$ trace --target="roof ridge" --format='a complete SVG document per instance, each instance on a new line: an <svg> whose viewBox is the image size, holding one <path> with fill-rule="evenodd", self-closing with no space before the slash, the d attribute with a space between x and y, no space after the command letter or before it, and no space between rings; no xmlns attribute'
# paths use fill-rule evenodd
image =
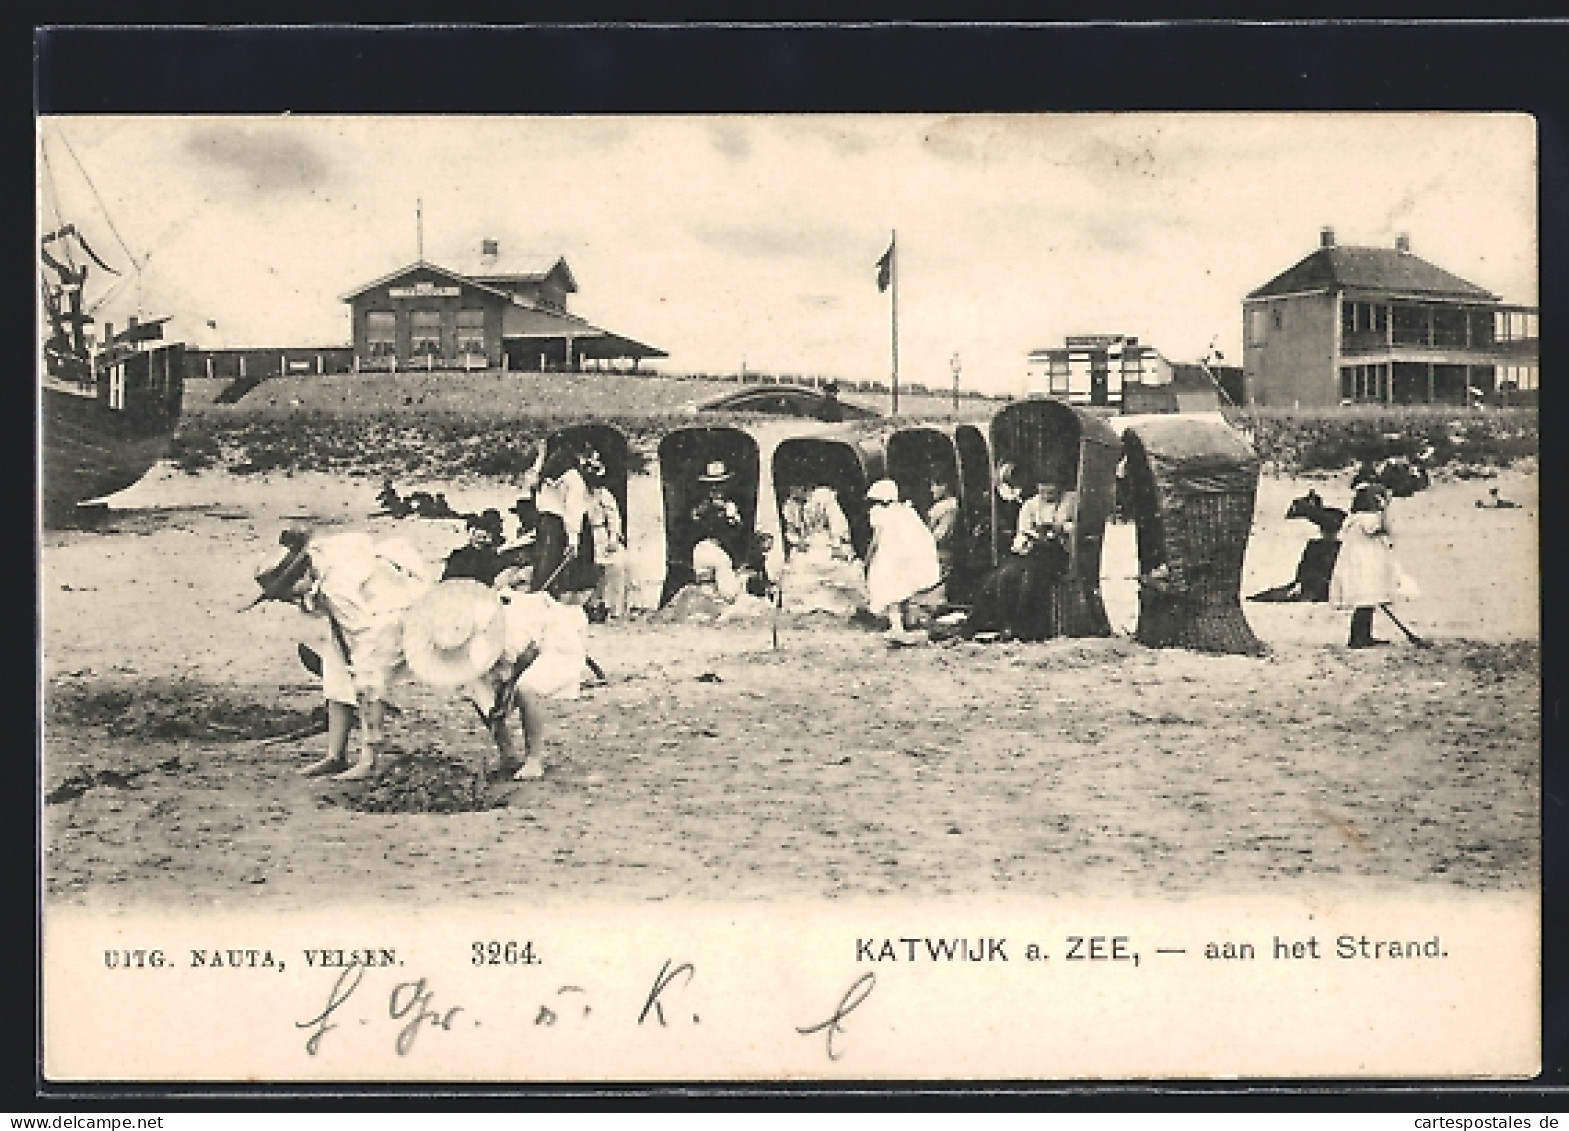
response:
<svg viewBox="0 0 1569 1131"><path fill-rule="evenodd" d="M1351 289L1383 290L1396 293L1410 292L1499 301L1499 296L1412 252L1396 247L1338 244L1314 249L1290 267L1245 295L1249 300L1295 293Z"/></svg>

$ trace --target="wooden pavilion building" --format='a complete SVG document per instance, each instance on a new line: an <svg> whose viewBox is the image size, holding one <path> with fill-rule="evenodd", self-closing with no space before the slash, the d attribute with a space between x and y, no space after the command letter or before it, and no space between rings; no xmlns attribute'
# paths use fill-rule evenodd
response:
<svg viewBox="0 0 1569 1131"><path fill-rule="evenodd" d="M451 268L420 260L360 286L341 297L351 308L354 369L359 370L456 369L504 369L526 371L578 371L587 368L636 368L645 359L668 357L667 352L594 325L568 311L568 296L579 289L564 258L502 257L498 241L486 239L474 259Z"/></svg>

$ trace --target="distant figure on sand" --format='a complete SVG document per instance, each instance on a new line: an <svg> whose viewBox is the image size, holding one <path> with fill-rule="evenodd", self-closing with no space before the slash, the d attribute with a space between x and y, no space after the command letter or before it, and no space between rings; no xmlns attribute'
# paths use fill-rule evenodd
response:
<svg viewBox="0 0 1569 1131"><path fill-rule="evenodd" d="M1515 509L1519 507L1518 503L1500 496L1499 488L1493 486L1489 491L1489 497L1487 501L1479 500L1475 503L1476 508L1489 509Z"/></svg>
<svg viewBox="0 0 1569 1131"><path fill-rule="evenodd" d="M1406 498L1430 486L1430 476L1426 468L1424 455L1411 458L1396 456L1377 464L1370 460L1363 460L1352 480L1353 489L1365 484L1383 486L1396 497Z"/></svg>
<svg viewBox="0 0 1569 1131"><path fill-rule="evenodd" d="M406 517L412 509L409 503L400 496L390 478L385 478L376 498L381 509L380 513L395 517Z"/></svg>
<svg viewBox="0 0 1569 1131"><path fill-rule="evenodd" d="M843 422L844 414L843 405L839 398L840 386L836 380L829 380L822 387L824 401L821 407L820 416L823 421L833 423Z"/></svg>

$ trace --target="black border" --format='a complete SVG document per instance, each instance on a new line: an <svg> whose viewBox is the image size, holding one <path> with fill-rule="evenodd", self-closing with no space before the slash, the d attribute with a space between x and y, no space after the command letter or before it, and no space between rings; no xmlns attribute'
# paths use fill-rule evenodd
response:
<svg viewBox="0 0 1569 1131"><path fill-rule="evenodd" d="M1167 110L1513 110L1536 115L1541 148L1540 229L1544 371L1559 357L1569 243L1569 23L1484 21L1347 23L1132 22L1054 23L821 22L408 26L422 17L409 2L378 6L380 25L276 26L293 18L321 20L322 5L272 4L262 25L201 26L224 13L207 5L95 3L45 14L35 6L26 48L16 52L6 82L31 73L31 107L43 113L709 113ZM1033 1104L1078 1111L1151 1107L1164 1111L1289 1109L1434 1112L1550 1109L1569 1089L1569 937L1565 924L1569 793L1555 632L1562 599L1544 586L1543 1073L1523 1084L1420 1081L1300 1081L1056 1084L1035 1083L430 1087L59 1086L43 1084L33 1055L8 1056L4 1106L18 1112L106 1107L172 1113L263 1108L406 1110L439 1100L444 1111L509 1098L597 1107L705 1105L879 1108L895 1097L935 1108ZM1542 577L1555 579L1560 556L1546 512L1564 468L1562 450L1543 444ZM10 823L13 867L36 856L19 831L37 825L33 798L16 791L34 820ZM1562 403L1549 376L1541 393L1548 432ZM7 449L15 468L32 444ZM9 1037L18 1042L27 1028L17 1018ZM444 9L449 22L464 11L457 3ZM12 1079L25 1063L31 1079ZM16 309L32 308L26 291Z"/></svg>

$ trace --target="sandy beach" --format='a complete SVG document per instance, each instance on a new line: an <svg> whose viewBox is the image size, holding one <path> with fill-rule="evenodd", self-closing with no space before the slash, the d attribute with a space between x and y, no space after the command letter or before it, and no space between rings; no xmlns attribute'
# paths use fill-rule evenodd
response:
<svg viewBox="0 0 1569 1131"><path fill-rule="evenodd" d="M1399 558L1423 589L1399 614L1434 646L1415 649L1383 618L1376 629L1395 646L1353 653L1344 647L1348 614L1320 604L1244 605L1269 655L1253 659L1145 649L1129 639L1137 611L1132 526L1109 526L1103 575L1114 638L992 645L953 643L890 653L877 636L818 614L780 619L776 650L767 618L719 626L630 623L594 626L589 647L610 680L558 709L544 781L509 786L506 804L480 813L356 813L328 786L293 772L321 752L321 737L266 744L256 738L308 717L320 694L295 656L298 642L323 647L324 625L277 603L238 613L253 591L252 568L286 522L401 533L435 563L463 539L460 521L374 518L376 482L347 476L188 474L161 464L93 530L46 531L41 544L47 795L74 781L84 788L45 806L47 899L75 907L312 908L327 899L606 900L923 897L1010 892L1124 895L1284 891L1327 882L1352 892L1534 889L1540 868L1538 479L1528 467L1489 480L1447 481L1394 505ZM1262 479L1243 592L1288 582L1311 525L1283 517L1289 501L1310 485L1345 506L1348 474L1319 480ZM479 759L490 747L468 706L410 682L394 692L403 713L388 728L393 747ZM644 604L657 596L662 558L656 482L635 478L630 502L635 579ZM517 492L504 482L434 483L459 510L510 506ZM1520 507L1478 510L1491 485Z"/></svg>

